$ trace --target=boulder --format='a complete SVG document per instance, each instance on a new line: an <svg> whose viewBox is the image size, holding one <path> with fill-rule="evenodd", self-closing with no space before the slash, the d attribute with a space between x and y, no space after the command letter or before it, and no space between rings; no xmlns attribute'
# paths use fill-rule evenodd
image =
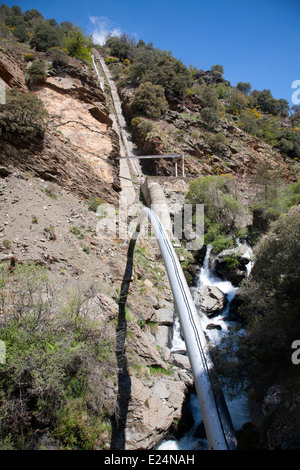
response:
<svg viewBox="0 0 300 470"><path fill-rule="evenodd" d="M238 286L241 282L247 275L247 265L250 261L252 257L251 250L245 245L240 245L232 249L224 250L220 253L218 255L213 262L212 268L218 275L225 279L230 281L233 285Z"/></svg>
<svg viewBox="0 0 300 470"><path fill-rule="evenodd" d="M125 433L126 439L125 438L126 445L125 450L152 449L158 444L167 433L173 421L180 418L182 405L184 401L186 388L183 383L170 378L164 377L154 383L152 387L146 386L141 379L135 377L131 377L131 395L128 410Z"/></svg>
<svg viewBox="0 0 300 470"><path fill-rule="evenodd" d="M207 286L203 285L198 288L195 294L195 304L197 308L198 308L210 318L218 314L223 310L227 303L227 299L225 294L216 286Z"/></svg>

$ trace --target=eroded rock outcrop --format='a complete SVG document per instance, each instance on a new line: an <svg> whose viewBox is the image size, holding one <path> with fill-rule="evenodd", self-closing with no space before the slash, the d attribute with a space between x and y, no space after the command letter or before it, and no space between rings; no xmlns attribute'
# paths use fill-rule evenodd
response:
<svg viewBox="0 0 300 470"><path fill-rule="evenodd" d="M15 87L19 88L26 93L27 88L24 74L19 66L15 61L13 57L10 53L5 53L0 50L0 77L10 88Z"/></svg>
<svg viewBox="0 0 300 470"><path fill-rule="evenodd" d="M114 204L118 198L114 189L118 180L118 166L115 157L119 155L119 139L116 133L112 128L112 122L105 101L105 96L93 79L90 72L85 74L78 68L72 66L58 76L53 69L46 80L33 87L30 91L34 93L42 100L49 115L47 120L45 136L23 142L17 137L8 141L4 139L0 141L0 164L2 168L1 174L9 174L17 168L25 171L29 171L38 176L55 181L86 199L93 197L97 197ZM24 64L19 63L12 53L0 51L0 76L8 88L16 87L24 92L28 92L25 77Z"/></svg>

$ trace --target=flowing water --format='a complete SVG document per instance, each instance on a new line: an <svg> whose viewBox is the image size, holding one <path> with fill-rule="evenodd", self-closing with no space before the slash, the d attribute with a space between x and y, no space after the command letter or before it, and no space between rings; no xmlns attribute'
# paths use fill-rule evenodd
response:
<svg viewBox="0 0 300 470"><path fill-rule="evenodd" d="M219 315L209 318L203 313L199 312L202 327L211 343L218 344L221 340L222 336L227 334L229 326L233 322L227 319L231 303L238 289L231 282L221 279L212 273L209 265L209 261L212 247L208 244L206 255L201 268L197 276L195 287L191 289L192 294L196 292L199 287L203 285L208 286L217 286L226 296L228 301L225 307ZM189 403L194 422L190 430L179 440L172 439L164 441L158 448L158 450L191 450L200 449L204 450L208 448L206 440L195 437L195 431L202 422L202 417L200 408L196 394L189 395ZM223 392L235 431L240 430L244 423L250 421L248 410L247 401L247 397L241 393L236 396L232 397L226 387ZM186 351L185 343L181 335L179 320L177 316L174 321L173 334L172 352L181 352ZM253 265L251 248L247 246L250 260L246 267L248 276L250 273ZM207 324L213 323L221 326L221 329L206 329Z"/></svg>

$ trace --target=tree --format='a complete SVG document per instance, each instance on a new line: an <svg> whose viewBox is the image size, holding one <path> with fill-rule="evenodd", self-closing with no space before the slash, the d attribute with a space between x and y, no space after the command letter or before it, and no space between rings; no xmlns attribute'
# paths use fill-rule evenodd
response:
<svg viewBox="0 0 300 470"><path fill-rule="evenodd" d="M19 41L23 43L29 41L30 37L28 32L24 24L19 24L21 25L17 25L14 29L13 34Z"/></svg>
<svg viewBox="0 0 300 470"><path fill-rule="evenodd" d="M203 87L201 93L201 101L202 103L205 108L212 108L216 110L218 108L219 104L218 96L216 92L213 88L207 87Z"/></svg>
<svg viewBox="0 0 300 470"><path fill-rule="evenodd" d="M179 60L173 57L170 52L157 50L154 53L154 60L151 61L143 76L143 82L149 81L156 85L161 85L165 90L166 96L171 96L182 97L186 90L186 89L190 87L192 83L191 76L188 68Z"/></svg>
<svg viewBox="0 0 300 470"><path fill-rule="evenodd" d="M133 101L131 105L131 109L134 114L138 114L146 116L150 118L157 119L161 117L167 109L168 105L167 101L165 97L164 88L159 85L155 85L150 82L145 82L140 85L137 90Z"/></svg>
<svg viewBox="0 0 300 470"><path fill-rule="evenodd" d="M106 42L106 48L107 46L110 50L110 54L115 57L119 58L122 62L125 58L126 59L132 60L132 50L135 46L135 44L134 40L129 38L127 35L123 34L121 37L113 36L108 38Z"/></svg>
<svg viewBox="0 0 300 470"><path fill-rule="evenodd" d="M79 27L75 27L73 30L69 31L68 35L64 39L64 45L68 52L70 56L75 57L82 60L86 62L90 62L91 60L90 50L91 44L90 39L83 35L83 31Z"/></svg>
<svg viewBox="0 0 300 470"><path fill-rule="evenodd" d="M235 196L234 189L235 183L231 179L219 176L204 176L190 182L189 186L189 190L186 196L186 202L193 204L204 204L204 213L205 243L211 243L214 251L221 251L222 249L231 247L234 243L232 237L239 228L237 224L237 217L241 210L240 205Z"/></svg>
<svg viewBox="0 0 300 470"><path fill-rule="evenodd" d="M34 31L34 34L30 42L31 47L35 47L37 51L46 51L52 47L59 47L61 44L62 34L59 28L53 27L46 23L44 23L37 26Z"/></svg>
<svg viewBox="0 0 300 470"><path fill-rule="evenodd" d="M236 88L240 91L246 94L247 96L250 93L251 89L251 84L248 82L238 82Z"/></svg>
<svg viewBox="0 0 300 470"><path fill-rule="evenodd" d="M8 140L23 139L27 142L32 138L39 137L43 137L45 130L44 121L48 114L41 100L37 96L32 93L22 93L16 89L12 89L7 92L5 105L0 105L0 135Z"/></svg>
<svg viewBox="0 0 300 470"><path fill-rule="evenodd" d="M0 23L0 37L6 39L11 37L12 35L12 33L9 27L6 25L2 23Z"/></svg>
<svg viewBox="0 0 300 470"><path fill-rule="evenodd" d="M4 4L3 3L0 7L0 20L1 22L5 22L5 20L8 16L12 15L12 11L11 8Z"/></svg>
<svg viewBox="0 0 300 470"><path fill-rule="evenodd" d="M217 110L213 108L209 107L207 107L201 110L201 115L205 122L211 127L220 121L220 116Z"/></svg>
<svg viewBox="0 0 300 470"><path fill-rule="evenodd" d="M72 23L67 21L63 21L65 22L61 22L60 26L62 31L63 31L64 34L68 34L70 31L74 29L74 27Z"/></svg>
<svg viewBox="0 0 300 470"><path fill-rule="evenodd" d="M218 64L211 66L211 71L213 74L214 75L218 76L222 76L224 72L224 69L222 65Z"/></svg>
<svg viewBox="0 0 300 470"><path fill-rule="evenodd" d="M299 232L300 228L300 209L295 209L280 217L274 224L258 245L255 265L252 272L250 281L243 286L242 291L243 305L240 311L247 323L247 338L242 342L244 354L252 360L248 364L250 375L258 387L262 375L276 382L282 374L286 375L291 368L291 345L295 338L300 338L299 308L300 260L299 256L300 252Z"/></svg>

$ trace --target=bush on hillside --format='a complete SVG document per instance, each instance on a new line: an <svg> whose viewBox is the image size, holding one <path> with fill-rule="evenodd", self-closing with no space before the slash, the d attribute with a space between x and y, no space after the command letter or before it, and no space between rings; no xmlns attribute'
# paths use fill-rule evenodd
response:
<svg viewBox="0 0 300 470"><path fill-rule="evenodd" d="M59 290L49 279L46 268L32 264L25 264L16 268L12 273L7 267L0 266L0 303L4 320L0 325L0 336L6 347L6 364L1 364L0 401L1 424L0 431L0 449L24 450L33 442L34 436L46 429L56 439L60 448L89 450L98 448L105 444L102 437L102 431L110 429L105 419L108 409L111 413L114 408L114 397L107 394L116 376L116 369L113 336L114 330L105 323L105 327L90 314L89 304L92 293L76 293L64 307L58 295Z"/></svg>
<svg viewBox="0 0 300 470"><path fill-rule="evenodd" d="M13 31L13 35L17 38L19 42L23 43L28 41L30 40L30 36L24 23L16 26Z"/></svg>
<svg viewBox="0 0 300 470"><path fill-rule="evenodd" d="M158 85L154 85L150 82L145 82L140 85L136 91L134 99L131 105L131 110L134 114L139 115L143 115L150 118L157 119L161 117L165 113L168 108L168 104L166 100L164 90L162 86Z"/></svg>
<svg viewBox="0 0 300 470"><path fill-rule="evenodd" d="M38 51L42 51L44 52L53 47L58 47L61 45L62 37L62 33L58 27L54 27L46 23L42 23L35 28L33 36L30 41L30 45Z"/></svg>
<svg viewBox="0 0 300 470"><path fill-rule="evenodd" d="M32 65L28 68L27 72L30 84L36 84L45 81L46 77L46 63L42 61L37 60L32 63Z"/></svg>
<svg viewBox="0 0 300 470"><path fill-rule="evenodd" d="M211 108L217 110L219 105L219 102L217 92L213 88L206 86L202 87L201 88L201 93L200 97L204 108Z"/></svg>
<svg viewBox="0 0 300 470"><path fill-rule="evenodd" d="M0 105L0 133L3 138L15 141L15 139L28 141L33 138L39 137L42 138L45 131L44 121L48 114L41 100L34 93L22 93L16 89L12 89L7 92L5 105Z"/></svg>
<svg viewBox="0 0 300 470"><path fill-rule="evenodd" d="M83 32L80 28L76 27L68 33L68 35L64 39L64 46L67 50L69 55L77 58L85 62L91 62L91 56L90 51L91 43L90 39L84 36Z"/></svg>
<svg viewBox="0 0 300 470"><path fill-rule="evenodd" d="M243 281L240 287L239 301L240 305L238 312L244 322L245 334L238 336L231 337L230 332L228 338L219 349L221 370L225 366L227 374L230 370L233 381L237 386L234 376L240 384L243 378L250 381L258 397L263 396L271 385L290 382L290 387L294 383L299 382L299 369L293 365L291 359L292 351L291 347L294 340L300 337L299 309L300 261L300 244L299 240L300 220L300 210L296 208L284 214L275 222L257 245L255 263L249 279ZM224 349L229 356L228 361L224 361ZM235 348L228 347L233 338Z"/></svg>
<svg viewBox="0 0 300 470"><path fill-rule="evenodd" d="M235 234L239 231L239 227L237 223L237 217L241 210L240 205L235 196L234 182L230 177L214 176L201 177L190 182L188 193L186 195L186 202L193 204L204 204L204 226L205 234L204 238L205 244L212 244L214 251L217 252L234 245L234 240Z"/></svg>

